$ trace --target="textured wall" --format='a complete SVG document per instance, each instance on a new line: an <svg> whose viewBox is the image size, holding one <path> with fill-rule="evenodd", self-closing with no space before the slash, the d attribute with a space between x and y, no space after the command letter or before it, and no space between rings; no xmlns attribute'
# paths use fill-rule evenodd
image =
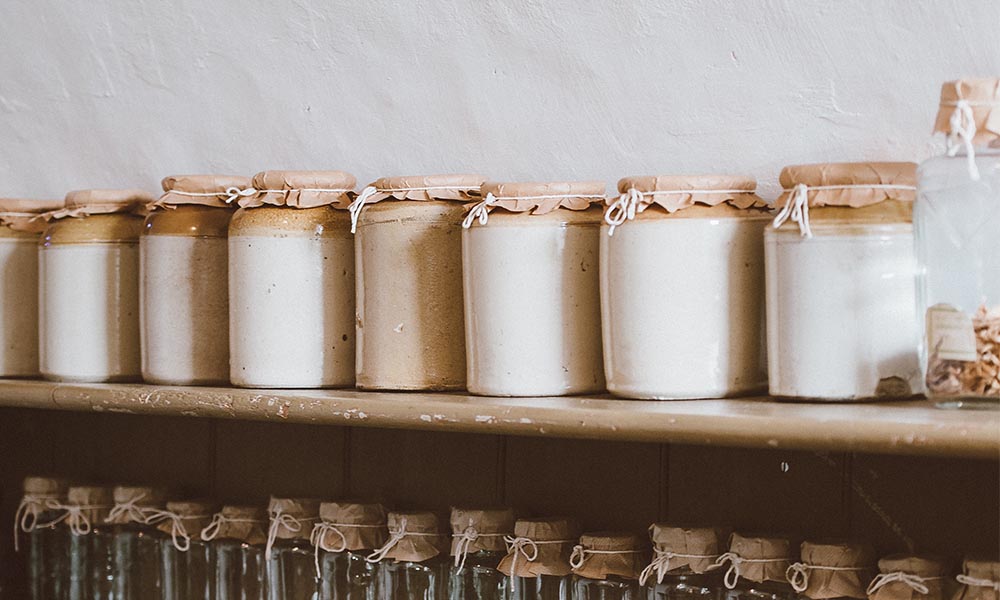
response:
<svg viewBox="0 0 1000 600"><path fill-rule="evenodd" d="M445 0L406 2L383 0L295 0L288 2L109 0L3 0L0 30L0 195L54 196L85 186L139 185L154 190L164 174L207 171L251 174L264 168L340 168L354 172L363 183L379 175L476 170L494 178L596 178L612 182L624 174L725 171L754 173L773 195L778 170L785 163L853 159L921 159L934 149L930 133L940 82L958 76L1000 74L1000 3L984 0L895 1L885 0L698 0L603 2L592 0Z"/></svg>

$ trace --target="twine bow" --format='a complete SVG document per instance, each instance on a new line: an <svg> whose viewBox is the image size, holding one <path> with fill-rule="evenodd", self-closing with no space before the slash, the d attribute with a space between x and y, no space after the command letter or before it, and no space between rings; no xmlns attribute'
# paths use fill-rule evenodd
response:
<svg viewBox="0 0 1000 600"><path fill-rule="evenodd" d="M786 570L786 578L793 589L797 592L802 593L808 588L809 582L809 572L813 570L838 571L861 571L866 570L862 567L842 567L819 565L812 565L807 563L797 562L790 565Z"/></svg>
<svg viewBox="0 0 1000 600"><path fill-rule="evenodd" d="M351 234L356 233L357 225L361 212L368 200L379 191L373 186L367 186L362 191L356 198L356 199L349 204L348 209L351 220Z"/></svg>
<svg viewBox="0 0 1000 600"><path fill-rule="evenodd" d="M662 583L664 577L670 570L670 563L673 558L707 559L716 560L720 557L716 555L684 554L661 550L654 547L654 555L650 563L641 572L639 578L640 585L645 585L646 582L655 572L657 584ZM718 565L712 565L710 569L718 568Z"/></svg>
<svg viewBox="0 0 1000 600"><path fill-rule="evenodd" d="M790 219L793 222L798 224L801 236L807 238L813 237L809 221L808 193L809 189L804 183L798 183L792 190L783 208L775 218L772 225L776 229Z"/></svg>
<svg viewBox="0 0 1000 600"><path fill-rule="evenodd" d="M74 535L88 535L92 530L92 524L84 511L110 509L109 505L89 505L63 504L55 500L50 500L46 502L46 509L60 512L61 514L51 521L39 525L39 527L52 527L64 521L70 530Z"/></svg>
<svg viewBox="0 0 1000 600"><path fill-rule="evenodd" d="M727 589L734 589L741 576L741 569L743 564L762 563L787 562L786 558L751 559L745 558L733 552L727 552L720 555L711 568L720 568L724 566L726 562L730 563L728 568L724 576L724 583Z"/></svg>
<svg viewBox="0 0 1000 600"><path fill-rule="evenodd" d="M579 569L586 561L590 555L595 555L600 554L604 555L627 554L638 554L639 550L604 550L590 549L578 544L573 547L569 562L574 569Z"/></svg>
<svg viewBox="0 0 1000 600"><path fill-rule="evenodd" d="M394 547L404 538L409 535L420 536L431 536L435 534L419 533L411 533L406 530L407 520L404 516L400 520L398 528L394 531L391 527L389 530L390 536L387 541L383 546L366 557L366 561L370 563L376 563L381 562Z"/></svg>
<svg viewBox="0 0 1000 600"><path fill-rule="evenodd" d="M241 198L251 197L257 194L258 190L252 188L241 189L235 186L231 186L226 189L224 194L216 194L219 195L224 195L224 200L227 205L237 201Z"/></svg>
<svg viewBox="0 0 1000 600"><path fill-rule="evenodd" d="M462 227L466 229L470 228L476 220L482 225L487 225L489 216L489 208L496 204L497 198L491 193L487 193L486 197L481 201L473 206L469 213L463 218Z"/></svg>
<svg viewBox="0 0 1000 600"><path fill-rule="evenodd" d="M347 547L347 541L345 536L338 526L340 524L333 524L325 522L319 522L313 528L310 535L310 542L314 547L314 561L317 579L321 577L321 573L319 557L321 549L325 551L337 553L343 552ZM327 535L334 532L340 539L340 546L336 548L328 546L325 542Z"/></svg>
<svg viewBox="0 0 1000 600"><path fill-rule="evenodd" d="M184 520L203 519L208 515L181 515L173 511L153 509L149 511L145 521L146 525L155 525L169 520L171 523L171 537L173 546L178 550L182 552L187 552L190 548L191 537L187 532L186 528L183 523Z"/></svg>
<svg viewBox="0 0 1000 600"><path fill-rule="evenodd" d="M637 213L638 206L642 198L643 194L633 187L626 192L621 194L617 200L609 206L605 214L605 221L609 226L608 236L613 236L615 228L622 225L628 220L633 220Z"/></svg>
<svg viewBox="0 0 1000 600"><path fill-rule="evenodd" d="M937 578L925 578L912 574L899 571L888 573L883 573L876 576L869 585L867 592L869 596L875 593L876 591L889 584L898 582L906 585L919 594L926 594L930 591L925 582L931 579L939 579Z"/></svg>
<svg viewBox="0 0 1000 600"><path fill-rule="evenodd" d="M242 518L232 518L224 516L222 512L217 512L212 518L209 524L201 531L200 536L202 540L207 542L216 538L219 534L224 523L250 523L259 524L264 522L258 519Z"/></svg>
<svg viewBox="0 0 1000 600"><path fill-rule="evenodd" d="M997 592L1000 592L1000 582L987 579L972 577L964 574L960 574L955 578L958 582L964 585L978 587L990 588Z"/></svg>
<svg viewBox="0 0 1000 600"><path fill-rule="evenodd" d="M147 515L147 510L140 507L135 504L146 497L145 492L140 494L126 501L117 503L112 507L107 516L104 522L112 522L116 521L121 517L127 515L129 522L144 523Z"/></svg>
<svg viewBox="0 0 1000 600"><path fill-rule="evenodd" d="M955 107L949 119L949 125L950 131L947 138L947 156L954 157L960 149L965 149L969 175L972 180L977 181L981 178L975 159L975 153L973 141L977 132L974 115L970 104L967 100L961 99L955 102Z"/></svg>
<svg viewBox="0 0 1000 600"><path fill-rule="evenodd" d="M512 555L511 574L512 580L515 576L516 572L516 565L519 555L524 557L528 562L532 562L537 559L538 553L538 544L530 538L522 537L504 536L504 540L507 548L508 553Z"/></svg>
<svg viewBox="0 0 1000 600"><path fill-rule="evenodd" d="M22 498L15 512L14 519L13 534L15 551L19 551L19 530L28 533L41 526L38 522L38 513L42 512L46 501L59 499L56 494L25 494Z"/></svg>
<svg viewBox="0 0 1000 600"><path fill-rule="evenodd" d="M280 528L284 528L288 531L294 533L301 531L302 527L302 522L293 516L279 510L273 513L272 512L265 549L265 559L269 561L272 555L272 549Z"/></svg>

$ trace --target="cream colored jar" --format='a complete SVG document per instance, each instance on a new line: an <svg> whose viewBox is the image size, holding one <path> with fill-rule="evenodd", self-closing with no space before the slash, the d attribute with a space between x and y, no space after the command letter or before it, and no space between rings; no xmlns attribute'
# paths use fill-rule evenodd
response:
<svg viewBox="0 0 1000 600"><path fill-rule="evenodd" d="M0 199L0 272L4 274L0 281L0 377L34 377L39 375L38 326L38 253L37 246L40 232L45 228L45 221L39 218L40 213L55 210L63 206L63 201L12 199Z"/></svg>
<svg viewBox="0 0 1000 600"><path fill-rule="evenodd" d="M137 380L140 375L139 295L139 241L143 220L140 213L145 205L153 200L147 193L135 190L82 190L67 194L64 209L45 214L50 221L41 238L39 250L39 313L40 369L43 376L56 381L107 382Z"/></svg>
<svg viewBox="0 0 1000 600"><path fill-rule="evenodd" d="M144 380L151 383L180 385L226 384L229 380L229 338L227 237L229 221L235 205L228 204L237 197L231 191L246 189L250 183L250 178L218 175L169 176L161 182L165 193L151 208L140 239L142 372Z"/></svg>
<svg viewBox="0 0 1000 600"><path fill-rule="evenodd" d="M765 391L766 385L764 338L764 277L763 232L770 218L765 202L756 196L754 178L728 176L627 177L618 182L620 196L609 203L601 236L601 285L604 364L608 388L615 395L640 399L718 398Z"/></svg>
<svg viewBox="0 0 1000 600"><path fill-rule="evenodd" d="M230 378L234 385L244 387L299 388L350 387L354 384L355 339L354 304L354 240L350 233L349 194L356 184L353 175L337 171L265 171L254 176L250 189L239 200L240 207L229 225L229 288Z"/></svg>
<svg viewBox="0 0 1000 600"><path fill-rule="evenodd" d="M465 219L462 240L469 392L494 396L552 396L602 392L605 388L602 362L598 266L599 236L605 185L600 182L571 182L563 183L488 183L483 185L484 200L472 208Z"/></svg>
<svg viewBox="0 0 1000 600"><path fill-rule="evenodd" d="M915 304L915 263L911 207L915 194L915 166L911 163L836 163L787 167L779 178L786 191L778 202L783 209L765 234L767 277L767 332L770 393L774 396L829 401L845 401L907 397L923 392L918 355L918 320Z"/></svg>
<svg viewBox="0 0 1000 600"><path fill-rule="evenodd" d="M352 205L356 226L357 301L357 386L363 389L410 390L460 390L465 388L466 363L462 291L461 225L464 204L477 200L483 178L474 174L381 178L365 189Z"/></svg>

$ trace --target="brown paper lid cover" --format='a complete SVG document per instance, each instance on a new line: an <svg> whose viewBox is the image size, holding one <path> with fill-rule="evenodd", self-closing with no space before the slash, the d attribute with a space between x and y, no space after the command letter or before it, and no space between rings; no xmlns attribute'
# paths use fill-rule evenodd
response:
<svg viewBox="0 0 1000 600"><path fill-rule="evenodd" d="M146 486L128 486L115 486L113 490L114 505L109 513L106 522L114 524L144 523L150 511L163 509L166 493L164 489Z"/></svg>
<svg viewBox="0 0 1000 600"><path fill-rule="evenodd" d="M295 498L283 498L271 497L269 502L268 509L270 520L269 526L274 531L276 539L309 539L315 523L319 521L319 507L321 502L317 499Z"/></svg>
<svg viewBox="0 0 1000 600"><path fill-rule="evenodd" d="M103 486L70 486L67 493L67 504L74 507L79 507L81 516L86 519L92 524L101 523L107 518L108 514L114 503L112 488Z"/></svg>
<svg viewBox="0 0 1000 600"><path fill-rule="evenodd" d="M545 214L561 208L572 210L585 210L595 204L603 203L606 199L606 186L605 182L589 181L574 181L572 182L488 182L483 184L482 193L484 197L491 193L494 199L487 209L501 208L515 213L529 212L536 215Z"/></svg>
<svg viewBox="0 0 1000 600"><path fill-rule="evenodd" d="M884 557L878 561L879 574L869 583L868 596L871 600L941 600L943 596L943 587L949 566L946 561L940 558L899 554ZM920 586L926 587L926 592Z"/></svg>
<svg viewBox="0 0 1000 600"><path fill-rule="evenodd" d="M801 561L792 565L786 575L795 590L814 600L845 597L863 599L867 597L866 588L874 573L874 551L869 547L861 544L847 543L827 543L805 542L801 545Z"/></svg>
<svg viewBox="0 0 1000 600"><path fill-rule="evenodd" d="M939 108L934 127L934 133L951 133L951 119L961 101L965 100L971 113L976 131L972 141L974 145L982 146L989 145L1000 138L1000 78L982 78L978 79L964 79L946 82L942 85Z"/></svg>
<svg viewBox="0 0 1000 600"><path fill-rule="evenodd" d="M720 533L714 528L687 528L653 524L650 528L650 536L655 551L661 555L666 555L665 573L687 569L697 574L703 574L712 569L720 554Z"/></svg>
<svg viewBox="0 0 1000 600"><path fill-rule="evenodd" d="M154 519L159 521L156 525L157 529L170 535L176 528L178 534L192 538L200 537L201 531L208 526L217 510L217 506L209 502L199 501L167 501L164 511L175 514L177 519Z"/></svg>
<svg viewBox="0 0 1000 600"><path fill-rule="evenodd" d="M179 205L199 205L222 208L236 208L236 203L227 201L230 197L227 190L244 190L250 186L250 178L241 176L213 174L201 175L176 175L165 177L161 183L164 194L151 205L152 208L169 208Z"/></svg>
<svg viewBox="0 0 1000 600"><path fill-rule="evenodd" d="M573 547L579 536L579 526L574 520L563 518L543 518L541 519L523 519L516 521L514 528L514 542L508 545L508 554L499 562L498 570L509 576L532 577L539 575L565 576L571 573L572 568L569 562Z"/></svg>
<svg viewBox="0 0 1000 600"><path fill-rule="evenodd" d="M615 576L627 579L638 579L644 563L643 541L637 536L625 533L592 533L582 535L578 545L574 547L571 556L572 572L581 577L598 580L603 580L610 576Z"/></svg>
<svg viewBox="0 0 1000 600"><path fill-rule="evenodd" d="M788 166L783 169L779 177L783 192L776 202L776 206L785 206L796 187L801 184L806 187L809 207L838 206L858 208L889 200L911 202L915 199L916 164L909 162L858 162L854 163L824 163Z"/></svg>
<svg viewBox="0 0 1000 600"><path fill-rule="evenodd" d="M478 509L452 508L450 520L453 535L452 540L451 555L454 556L464 549L465 552L472 553L480 551L499 552L505 551L506 547L504 537L513 535L514 526L514 515L513 510L508 508L490 509Z"/></svg>
<svg viewBox="0 0 1000 600"><path fill-rule="evenodd" d="M66 196L63 208L42 214L44 219L48 220L104 214L142 214L146 206L154 200L152 195L142 190L134 189L88 189L69 192Z"/></svg>
<svg viewBox="0 0 1000 600"><path fill-rule="evenodd" d="M0 226L5 226L15 231L38 232L43 231L47 223L42 217L43 213L58 210L64 206L64 200L45 200L10 198L0 198Z"/></svg>
<svg viewBox="0 0 1000 600"><path fill-rule="evenodd" d="M962 586L955 595L955 600L1000 600L1000 562L974 559L966 559L963 564L963 574L957 577Z"/></svg>
<svg viewBox="0 0 1000 600"><path fill-rule="evenodd" d="M367 193L366 203L375 203L384 200L439 201L454 201L467 202L478 199L485 177L475 174L441 174L435 175L397 176L380 178L366 186Z"/></svg>
<svg viewBox="0 0 1000 600"><path fill-rule="evenodd" d="M201 532L201 540L210 541L214 539L229 539L238 540L251 545L261 545L266 542L267 536L268 515L265 507L257 506L224 505L220 511L213 516L212 520Z"/></svg>
<svg viewBox="0 0 1000 600"><path fill-rule="evenodd" d="M391 558L398 562L422 562L434 557L448 552L449 544L437 515L432 512L418 511L414 512L389 512L387 520L389 539L379 552L386 558Z"/></svg>
<svg viewBox="0 0 1000 600"><path fill-rule="evenodd" d="M765 208L768 204L756 194L757 181L753 177L738 175L689 175L685 176L632 176L621 179L618 183L619 194L626 194L633 189L640 193L635 212L640 213L651 206L658 206L670 214L695 205L715 206L724 203L739 209L758 208ZM608 198L606 202L610 207L621 198Z"/></svg>
<svg viewBox="0 0 1000 600"><path fill-rule="evenodd" d="M65 479L39 476L28 476L23 481L22 489L25 495L43 497L64 497L68 487L68 483Z"/></svg>
<svg viewBox="0 0 1000 600"><path fill-rule="evenodd" d="M251 187L254 192L241 197L238 201L240 207L251 208L267 205L305 209L326 206L345 210L350 203L356 180L352 174L341 171L305 171L271 170L258 173L252 178Z"/></svg>
<svg viewBox="0 0 1000 600"><path fill-rule="evenodd" d="M314 537L314 544L327 551L335 552L379 549L388 539L386 510L381 504L374 504L339 502L325 502L320 505L319 513L321 521L317 528L318 533Z"/></svg>
<svg viewBox="0 0 1000 600"><path fill-rule="evenodd" d="M724 562L729 562L726 578L727 582L741 578L756 582L773 581L787 584L786 571L792 562L791 545L789 540L782 538L760 537L748 537L734 532L730 538L729 552L721 556Z"/></svg>

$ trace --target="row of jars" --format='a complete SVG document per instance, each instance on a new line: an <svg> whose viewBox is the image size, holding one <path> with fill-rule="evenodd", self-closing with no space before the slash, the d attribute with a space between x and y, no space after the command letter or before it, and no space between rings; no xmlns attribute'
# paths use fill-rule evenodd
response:
<svg viewBox="0 0 1000 600"><path fill-rule="evenodd" d="M857 543L803 542L797 554L787 538L732 534L725 540L719 529L651 525L649 543L630 533L581 533L574 520L566 518L517 518L511 509L452 509L448 525L433 512L386 512L382 505L272 497L268 507L218 506L203 502L165 501L162 490L150 487L67 486L58 479L28 477L15 521L15 532L26 535L32 599L233 599L304 600L324 599L405 600L639 600L778 600L846 598L885 600L1000 600L1000 562L966 559L962 574L953 577L947 561L934 557L896 554L877 561L871 548Z"/></svg>
<svg viewBox="0 0 1000 600"><path fill-rule="evenodd" d="M925 391L944 396L1000 398L1000 256L991 246L1000 232L1000 154L989 116L1000 100L1000 80L967 80L944 85L937 129L949 135L949 155L928 161L919 173L911 162L792 165L781 172L777 215L757 194L754 178L730 176L660 176L624 178L618 184L619 195L607 199L601 182L491 183L475 175L382 178L356 193L354 178L346 173L269 171L247 178L212 175L165 178L159 200L132 189L71 192L59 207L0 201L0 258L5 265L0 376L42 376L61 381L145 380L157 384L225 384L268 388L351 387L376 390L466 390L480 395L539 396L609 392L628 398L715 398L770 391L773 396L827 400L908 397ZM39 219L28 214L30 207L47 209Z"/></svg>

